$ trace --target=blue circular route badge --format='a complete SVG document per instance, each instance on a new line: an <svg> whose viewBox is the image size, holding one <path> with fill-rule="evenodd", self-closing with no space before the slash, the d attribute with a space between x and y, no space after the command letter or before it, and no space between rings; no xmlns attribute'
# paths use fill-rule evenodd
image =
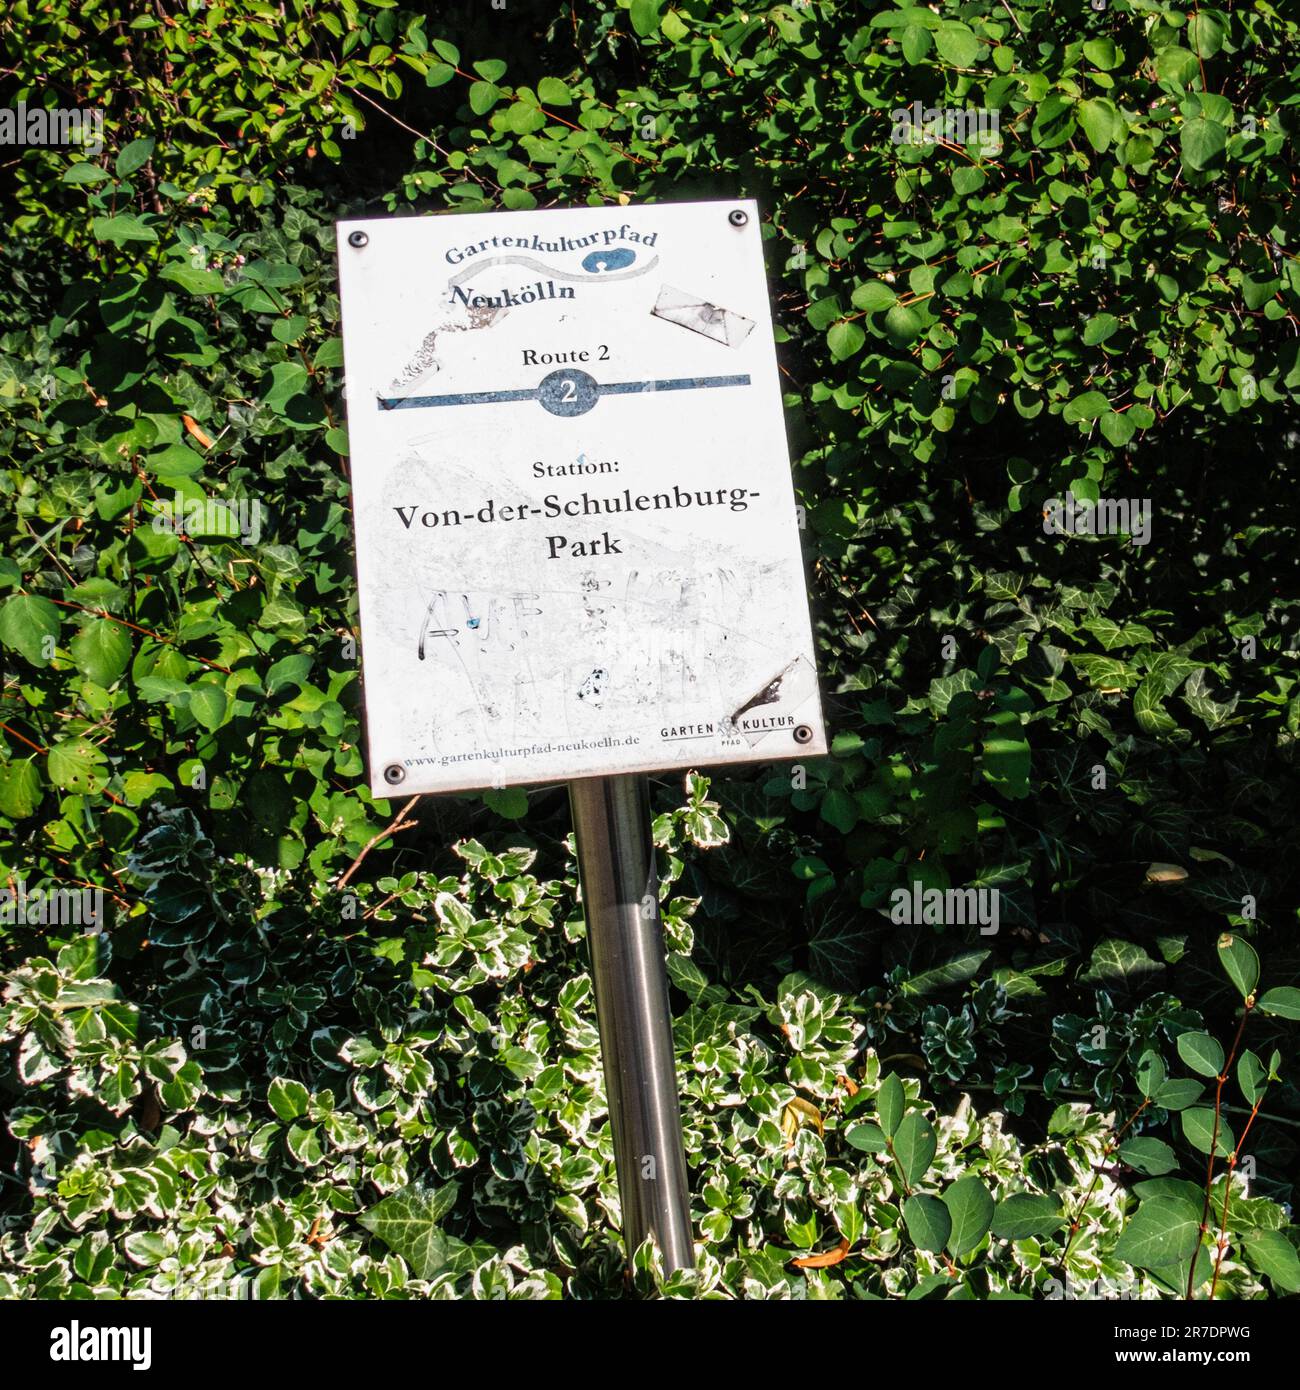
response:
<svg viewBox="0 0 1300 1390"><path fill-rule="evenodd" d="M564 369L549 373L541 382L537 391L537 399L548 412L560 417L572 417L587 413L597 402L600 392L595 379L584 371Z"/></svg>

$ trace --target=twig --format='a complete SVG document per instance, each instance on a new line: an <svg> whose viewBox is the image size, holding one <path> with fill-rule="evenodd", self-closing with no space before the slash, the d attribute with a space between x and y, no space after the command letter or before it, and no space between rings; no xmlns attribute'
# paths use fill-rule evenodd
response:
<svg viewBox="0 0 1300 1390"><path fill-rule="evenodd" d="M40 754L47 754L48 750L35 743L11 727L6 723L0 720L0 728Z"/></svg>
<svg viewBox="0 0 1300 1390"><path fill-rule="evenodd" d="M368 842L339 880L336 887L341 888L345 886L372 848L386 838L418 823L416 819L407 820L403 819L421 797L417 794L409 800L392 823Z"/></svg>

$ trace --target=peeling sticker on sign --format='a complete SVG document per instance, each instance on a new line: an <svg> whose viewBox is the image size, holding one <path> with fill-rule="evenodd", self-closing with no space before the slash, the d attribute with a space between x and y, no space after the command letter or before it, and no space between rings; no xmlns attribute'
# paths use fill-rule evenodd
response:
<svg viewBox="0 0 1300 1390"><path fill-rule="evenodd" d="M414 389L442 369L437 354L438 335L447 333L459 333L487 328L508 313L507 309L487 307L470 307L463 320L445 322L425 335L418 348L387 386L388 397L399 396L406 392L414 393Z"/></svg>
<svg viewBox="0 0 1300 1390"><path fill-rule="evenodd" d="M653 316L689 329L707 338L733 348L744 342L754 327L753 320L704 300L700 295L685 292L664 284L652 312Z"/></svg>
<svg viewBox="0 0 1300 1390"><path fill-rule="evenodd" d="M744 702L722 722L742 737L752 746L776 733L788 734L804 722L808 705L817 706L817 688L815 670L803 655L798 655Z"/></svg>

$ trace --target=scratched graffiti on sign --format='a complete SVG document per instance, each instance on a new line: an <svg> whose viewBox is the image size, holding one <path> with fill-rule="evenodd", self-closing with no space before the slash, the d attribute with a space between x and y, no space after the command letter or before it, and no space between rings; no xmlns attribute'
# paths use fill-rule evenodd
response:
<svg viewBox="0 0 1300 1390"><path fill-rule="evenodd" d="M527 213L372 220L341 225L339 241L369 765L375 792L458 790L592 775L817 755L825 746L755 205L708 203Z"/></svg>

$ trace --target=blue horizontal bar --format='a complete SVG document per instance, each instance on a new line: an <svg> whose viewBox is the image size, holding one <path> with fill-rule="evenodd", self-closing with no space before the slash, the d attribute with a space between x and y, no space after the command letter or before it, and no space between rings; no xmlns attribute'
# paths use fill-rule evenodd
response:
<svg viewBox="0 0 1300 1390"><path fill-rule="evenodd" d="M400 398L378 398L378 408L385 410L420 408L450 405L458 405L533 400L537 399L536 388L524 390L468 393L440 396L423 396Z"/></svg>
<svg viewBox="0 0 1300 1390"><path fill-rule="evenodd" d="M377 399L378 408L387 410L539 400L539 391L530 389L452 394L441 396L420 396ZM750 385L752 379L747 375L666 379L649 381L596 384L596 394L601 395L626 394Z"/></svg>

